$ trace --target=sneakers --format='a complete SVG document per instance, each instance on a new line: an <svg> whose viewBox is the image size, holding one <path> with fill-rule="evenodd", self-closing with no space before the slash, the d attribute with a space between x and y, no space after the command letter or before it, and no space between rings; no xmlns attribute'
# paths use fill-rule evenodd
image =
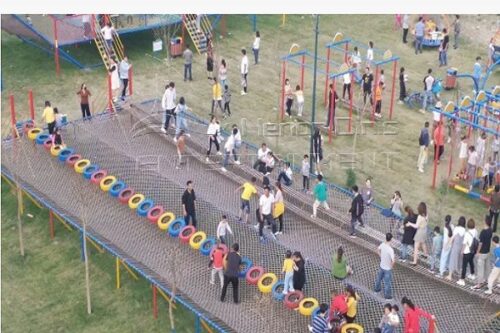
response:
<svg viewBox="0 0 500 333"><path fill-rule="evenodd" d="M242 163L238 160L236 160L235 163L236 165L240 165Z"/></svg>
<svg viewBox="0 0 500 333"><path fill-rule="evenodd" d="M262 243L266 240L265 239L262 235L260 238L260 242Z"/></svg>
<svg viewBox="0 0 500 333"><path fill-rule="evenodd" d="M352 238L357 238L356 234L355 233L351 233L350 236Z"/></svg>
<svg viewBox="0 0 500 333"><path fill-rule="evenodd" d="M484 293L488 295L491 295L493 293L492 290L489 289L484 292Z"/></svg>
<svg viewBox="0 0 500 333"><path fill-rule="evenodd" d="M257 224L253 226L257 231L259 229L259 225Z"/></svg>
<svg viewBox="0 0 500 333"><path fill-rule="evenodd" d="M461 279L456 282L456 283L461 286L465 286L465 281L462 279Z"/></svg>
<svg viewBox="0 0 500 333"><path fill-rule="evenodd" d="M406 259L403 259L399 258L398 261L402 263L405 263L406 261Z"/></svg>
<svg viewBox="0 0 500 333"><path fill-rule="evenodd" d="M247 94L246 92L242 90L241 92L240 92L242 96L244 95L248 95Z"/></svg>
<svg viewBox="0 0 500 333"><path fill-rule="evenodd" d="M276 232L272 235L276 236L280 234L280 232Z"/></svg>
<svg viewBox="0 0 500 333"><path fill-rule="evenodd" d="M426 111L424 109L420 109L419 112L423 114L425 114Z"/></svg>
<svg viewBox="0 0 500 333"><path fill-rule="evenodd" d="M404 104L404 102L400 100L396 103L399 104L401 104L399 105Z"/></svg>
<svg viewBox="0 0 500 333"><path fill-rule="evenodd" d="M223 154L219 151L217 151L216 155L222 156L221 155Z"/></svg>
<svg viewBox="0 0 500 333"><path fill-rule="evenodd" d="M211 162L210 161L209 157L206 157L205 162L207 163Z"/></svg>
<svg viewBox="0 0 500 333"><path fill-rule="evenodd" d="M186 137L190 138L192 136L188 133L185 133Z"/></svg>
<svg viewBox="0 0 500 333"><path fill-rule="evenodd" d="M214 281L210 281L210 284L215 285L215 282Z"/></svg>
<svg viewBox="0 0 500 333"><path fill-rule="evenodd" d="M227 172L227 169L224 167L222 167L221 170L223 172Z"/></svg>
<svg viewBox="0 0 500 333"><path fill-rule="evenodd" d="M471 287L472 290L476 290L481 289L482 286L480 285L475 285Z"/></svg>
<svg viewBox="0 0 500 333"><path fill-rule="evenodd" d="M317 217L314 215L309 216L314 219L315 218Z"/></svg>
<svg viewBox="0 0 500 333"><path fill-rule="evenodd" d="M418 170L420 173L424 173L424 170L419 168Z"/></svg>
<svg viewBox="0 0 500 333"><path fill-rule="evenodd" d="M167 133L167 131L163 126L161 129L161 132L166 133Z"/></svg>
<svg viewBox="0 0 500 333"><path fill-rule="evenodd" d="M475 280L476 278L477 277L473 274L469 274L467 277L467 279L471 280Z"/></svg>

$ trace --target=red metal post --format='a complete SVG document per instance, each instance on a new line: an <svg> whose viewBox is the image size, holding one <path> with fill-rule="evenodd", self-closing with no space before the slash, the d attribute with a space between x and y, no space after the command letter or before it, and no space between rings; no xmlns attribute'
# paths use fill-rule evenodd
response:
<svg viewBox="0 0 500 333"><path fill-rule="evenodd" d="M281 83L281 101L280 99L281 105L280 116L280 120L283 120L284 116L285 108L285 91L286 71L286 61L283 61L282 64Z"/></svg>
<svg viewBox="0 0 500 333"><path fill-rule="evenodd" d="M393 109L394 105L395 93L395 87L397 71L397 59L393 64L393 72L391 97L389 115L389 120L392 120Z"/></svg>
<svg viewBox="0 0 500 333"><path fill-rule="evenodd" d="M226 15L222 15L221 22L221 35L224 37L226 37Z"/></svg>
<svg viewBox="0 0 500 333"><path fill-rule="evenodd" d="M355 78L353 73L351 73L351 82L349 94L349 114L348 129L348 133L351 133L352 129L352 120L353 102L353 96L354 92L353 88L355 83Z"/></svg>
<svg viewBox="0 0 500 333"><path fill-rule="evenodd" d="M53 240L55 236L54 225L53 214L52 210L49 210L49 226L50 236L51 240Z"/></svg>
<svg viewBox="0 0 500 333"><path fill-rule="evenodd" d="M182 16L182 30L181 34L183 43L186 43L185 34L185 20L186 18L184 14Z"/></svg>
<svg viewBox="0 0 500 333"><path fill-rule="evenodd" d="M57 27L57 20L53 17L52 16L53 23L54 43L54 53L56 69L56 75L59 76L60 74L59 54L58 40Z"/></svg>
<svg viewBox="0 0 500 333"><path fill-rule="evenodd" d="M154 285L152 285L153 293L153 313L154 319L157 319L158 317L158 311L157 294L157 287Z"/></svg>
<svg viewBox="0 0 500 333"><path fill-rule="evenodd" d="M133 93L133 70L132 66L130 66L128 72L129 81L128 83L129 93L130 97Z"/></svg>
<svg viewBox="0 0 500 333"><path fill-rule="evenodd" d="M451 147L452 147L451 151L449 164L448 171L448 179L450 178L452 170L453 160L453 151L455 147L456 129L458 122L459 121L452 120L454 125L453 127L451 141Z"/></svg>
<svg viewBox="0 0 500 333"><path fill-rule="evenodd" d="M348 47L348 42L346 42L345 45L344 60L345 63L347 63L348 59L348 51L349 45Z"/></svg>
<svg viewBox="0 0 500 333"><path fill-rule="evenodd" d="M33 97L33 93L32 90L29 90L28 95L29 103L30 117L33 122L34 122L35 118L34 101Z"/></svg>
<svg viewBox="0 0 500 333"><path fill-rule="evenodd" d="M324 96L324 104L326 107L327 103L328 93L329 77L330 59L331 53L331 49L329 48L327 48L327 52L326 71L325 85Z"/></svg>
<svg viewBox="0 0 500 333"><path fill-rule="evenodd" d="M96 19L95 14L92 14L91 17L91 25L92 37L95 38L96 38L96 32L95 28L96 24Z"/></svg>
<svg viewBox="0 0 500 333"><path fill-rule="evenodd" d="M336 106L335 96L336 88L336 78L333 78L332 86L333 84L333 86L331 94L331 103L329 107L330 120L329 123L329 143L331 143L334 123L334 118Z"/></svg>
<svg viewBox="0 0 500 333"><path fill-rule="evenodd" d="M379 73L379 66L377 65L375 69L375 74L373 86L371 89L372 90L371 94L372 106L371 118L371 122L372 128L374 125L375 117L376 99L375 101L376 90L378 85Z"/></svg>
<svg viewBox="0 0 500 333"><path fill-rule="evenodd" d="M11 93L9 96L10 107L11 115L11 127L13 135L13 137L17 138L16 121L15 102L14 97Z"/></svg>
<svg viewBox="0 0 500 333"><path fill-rule="evenodd" d="M301 90L304 91L304 80L305 62L305 55L306 54L302 55L301 64L301 75L300 80Z"/></svg>
<svg viewBox="0 0 500 333"><path fill-rule="evenodd" d="M109 22L109 15L107 14L103 14L104 18L104 23L106 26Z"/></svg>
<svg viewBox="0 0 500 333"><path fill-rule="evenodd" d="M111 80L111 73L108 73L107 79L108 91L108 106L109 112L113 112L113 94Z"/></svg>

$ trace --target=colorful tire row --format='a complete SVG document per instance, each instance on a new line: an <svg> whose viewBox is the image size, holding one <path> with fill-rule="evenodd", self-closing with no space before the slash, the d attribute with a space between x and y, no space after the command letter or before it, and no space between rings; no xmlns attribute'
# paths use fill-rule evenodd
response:
<svg viewBox="0 0 500 333"><path fill-rule="evenodd" d="M480 200L490 205L491 201L491 200L489 196L483 195L479 193L472 191L469 190L469 189L454 182L449 182L449 186L457 191L467 194L467 196L473 199Z"/></svg>
<svg viewBox="0 0 500 333"><path fill-rule="evenodd" d="M215 249L216 241L214 237L208 237L205 232L196 230L194 226L186 225L184 218L178 218L171 212L164 212L163 206L155 205L153 200L146 198L143 194L137 193L122 181L111 175L97 165L75 153L73 149L57 146L51 146L50 152L52 156L56 157L92 183L99 186L103 192L107 192L113 197L117 198L120 203L128 205L131 210L135 210L139 216L147 218L152 224L156 224L160 230L165 231L173 238L178 238L182 244L188 244L193 249L198 251L205 256L211 255ZM272 293L275 300L282 301L288 309L298 309L303 316L311 316L319 305L317 300L313 298L305 298L302 292L296 291L283 295L284 281L278 281L278 277L273 273L266 273L264 268L260 266L254 266L249 258L243 256L239 278L246 279L248 284L257 286L260 292L267 294ZM46 143L49 138L39 128L34 128L28 131L29 139L41 145ZM224 254L228 253L228 247L220 243Z"/></svg>

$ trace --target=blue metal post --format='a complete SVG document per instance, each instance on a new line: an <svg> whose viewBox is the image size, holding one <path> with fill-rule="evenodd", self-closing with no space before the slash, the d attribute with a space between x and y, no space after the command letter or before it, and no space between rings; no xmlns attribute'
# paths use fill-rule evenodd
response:
<svg viewBox="0 0 500 333"><path fill-rule="evenodd" d="M80 236L81 252L81 260L84 261L85 261L84 243L83 235L82 231L81 233L80 231Z"/></svg>
<svg viewBox="0 0 500 333"><path fill-rule="evenodd" d="M195 333L201 333L201 326L200 319L199 315L196 315L195 320Z"/></svg>
<svg viewBox="0 0 500 333"><path fill-rule="evenodd" d="M253 31L256 32L257 30L257 18L256 14L254 14L252 15Z"/></svg>

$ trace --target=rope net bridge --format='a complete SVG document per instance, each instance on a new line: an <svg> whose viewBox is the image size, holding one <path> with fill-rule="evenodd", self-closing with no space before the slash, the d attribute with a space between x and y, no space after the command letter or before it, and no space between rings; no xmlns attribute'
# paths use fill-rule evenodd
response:
<svg viewBox="0 0 500 333"><path fill-rule="evenodd" d="M200 229L213 236L222 214L229 215L234 235L228 242L239 241L241 254L268 271L279 275L286 249L300 250L306 258L306 279L305 294L322 302L329 302L332 290L343 290L344 284L332 278L329 271L331 255L341 244L355 272L346 282L352 284L361 296L356 320L369 330L378 325L385 300L371 291L379 260L370 244L364 245L347 238L333 218L320 214L318 221L312 223L309 218L310 200L297 205L302 199L299 195L295 201L286 202L294 192L285 190L286 207L284 233L275 241L260 242L253 226L233 222L239 206L239 195L233 192L247 178L251 168L244 165L239 170L233 167L227 176L220 176L219 165L203 163L206 143L206 126L190 120L189 125L191 136L187 141L186 164L177 170L177 153L172 140L158 134L163 115L152 109L152 104L130 109L130 113L98 117L91 122L77 122L65 128L63 135L66 144L78 153L125 182L138 193L142 193L180 216L180 199L187 180L193 180L197 198L197 212ZM42 146L36 145L24 138L2 142L2 172L16 176L22 184L80 223L86 222L88 232L112 246L126 258L153 274L169 288L175 285L175 289L228 331L247 332L304 332L310 319L288 310L269 295L262 295L256 287L244 282L240 284L241 305L235 306L230 302L219 303L220 287L209 285L208 259L164 234L154 225L139 217L127 207L89 183L71 169L54 159ZM393 287L395 299L408 296L424 309L438 317L437 325L441 332L495 332L500 326L494 319L496 305L490 301L469 295L464 291L423 275L404 266L396 265ZM244 164L250 164L249 154L242 159ZM256 202L252 202L252 210L257 206Z"/></svg>

